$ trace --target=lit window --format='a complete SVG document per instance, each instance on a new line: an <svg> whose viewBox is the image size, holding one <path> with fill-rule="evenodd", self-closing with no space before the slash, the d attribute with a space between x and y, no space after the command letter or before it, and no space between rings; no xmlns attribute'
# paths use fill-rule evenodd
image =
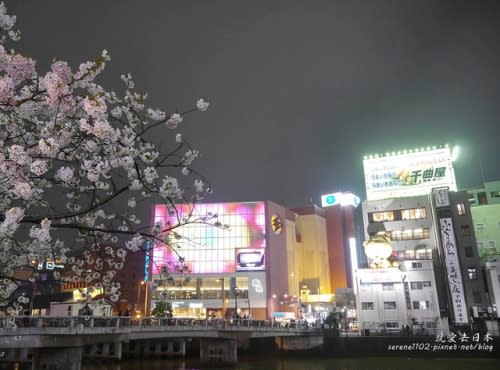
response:
<svg viewBox="0 0 500 370"><path fill-rule="evenodd" d="M430 232L428 228L424 228L424 237L425 239L429 239L430 237Z"/></svg>
<svg viewBox="0 0 500 370"><path fill-rule="evenodd" d="M423 206L422 208L417 208L415 211L415 215L416 219L425 219L426 217L426 210Z"/></svg>
<svg viewBox="0 0 500 370"><path fill-rule="evenodd" d="M413 250L405 250L405 259L415 259L415 251Z"/></svg>
<svg viewBox="0 0 500 370"><path fill-rule="evenodd" d="M468 275L470 280L476 280L477 278L477 272L476 268L468 268Z"/></svg>
<svg viewBox="0 0 500 370"><path fill-rule="evenodd" d="M465 205L462 203L456 205L457 207L457 211L458 215L465 215L466 213Z"/></svg>
<svg viewBox="0 0 500 370"><path fill-rule="evenodd" d="M424 310L429 309L429 301L413 301L412 303L413 305L413 309L416 310Z"/></svg>
<svg viewBox="0 0 500 370"><path fill-rule="evenodd" d="M413 232L414 239L423 239L423 229L421 228L416 228L418 229L414 229Z"/></svg>
<svg viewBox="0 0 500 370"><path fill-rule="evenodd" d="M373 310L374 308L374 303L372 302L361 302L361 309L364 310Z"/></svg>
<svg viewBox="0 0 500 370"><path fill-rule="evenodd" d="M462 231L462 235L465 236L471 236L471 233L469 225L462 225L461 227Z"/></svg>
<svg viewBox="0 0 500 370"><path fill-rule="evenodd" d="M384 220L387 221L393 221L394 219L394 212L390 211L391 212L385 212L384 215Z"/></svg>
<svg viewBox="0 0 500 370"><path fill-rule="evenodd" d="M402 240L402 232L399 230L395 230L397 231L392 231L391 236L391 240L396 241Z"/></svg>
<svg viewBox="0 0 500 370"><path fill-rule="evenodd" d="M385 301L384 304L384 310L395 310L396 308L396 302L394 301Z"/></svg>
<svg viewBox="0 0 500 370"><path fill-rule="evenodd" d="M409 229L411 230L403 230L402 233L402 239L405 240L412 240L413 238L413 230Z"/></svg>
<svg viewBox="0 0 500 370"><path fill-rule="evenodd" d="M420 249L416 251L416 259L431 259L428 256L427 249Z"/></svg>

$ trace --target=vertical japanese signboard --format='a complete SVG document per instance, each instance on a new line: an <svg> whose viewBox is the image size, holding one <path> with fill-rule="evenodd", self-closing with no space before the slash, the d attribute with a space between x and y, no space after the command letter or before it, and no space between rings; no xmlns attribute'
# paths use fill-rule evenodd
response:
<svg viewBox="0 0 500 370"><path fill-rule="evenodd" d="M443 248L443 252L448 279L449 289L451 297L455 321L456 324L469 324L464 291L464 289L458 255L457 247L451 218L442 218L439 220L440 224L441 236Z"/></svg>

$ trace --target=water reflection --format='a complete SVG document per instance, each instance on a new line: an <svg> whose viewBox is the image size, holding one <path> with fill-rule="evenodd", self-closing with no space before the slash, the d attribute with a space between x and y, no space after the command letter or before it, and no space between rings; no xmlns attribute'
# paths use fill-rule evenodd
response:
<svg viewBox="0 0 500 370"><path fill-rule="evenodd" d="M240 358L239 363L234 367L207 366L194 359L169 359L147 360L124 360L120 362L86 363L82 366L82 370L209 370L297 370L420 370L424 369L441 370L498 370L498 359L462 358L439 359L435 358L410 358L388 357L364 358L324 358L320 357L266 358L262 355L257 356Z"/></svg>

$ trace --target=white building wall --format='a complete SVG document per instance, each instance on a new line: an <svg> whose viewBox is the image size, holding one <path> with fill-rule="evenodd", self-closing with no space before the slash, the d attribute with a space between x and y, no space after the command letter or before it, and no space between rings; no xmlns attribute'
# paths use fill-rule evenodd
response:
<svg viewBox="0 0 500 370"><path fill-rule="evenodd" d="M493 312L498 318L498 311L500 307L500 261L492 261L490 262L486 262L485 266L487 278L489 286L490 294L490 299L492 306Z"/></svg>
<svg viewBox="0 0 500 370"><path fill-rule="evenodd" d="M422 332L428 334L438 331L448 332L446 320L440 320L439 309L435 278L432 266L432 261L427 260L404 261L399 270L395 268L381 269L361 269L357 271L358 313L359 326L362 331L369 328L370 332L393 331L402 330L407 324L413 332ZM428 302L428 308L414 309L414 302ZM396 302L396 309L388 309L387 302ZM363 309L363 303L368 304L373 302L373 309ZM405 286L406 281L408 283L409 307L408 307ZM388 290L392 286L392 290Z"/></svg>

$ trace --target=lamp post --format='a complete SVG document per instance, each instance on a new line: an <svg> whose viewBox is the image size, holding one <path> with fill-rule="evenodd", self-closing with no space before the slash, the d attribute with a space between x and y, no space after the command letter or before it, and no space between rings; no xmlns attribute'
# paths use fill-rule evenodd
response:
<svg viewBox="0 0 500 370"><path fill-rule="evenodd" d="M145 285L144 283L145 289L144 306L144 316L147 316L148 299L149 285L149 281L145 281Z"/></svg>
<svg viewBox="0 0 500 370"><path fill-rule="evenodd" d="M239 315L238 314L238 301L239 291L237 287L234 288L235 305L235 316Z"/></svg>
<svg viewBox="0 0 500 370"><path fill-rule="evenodd" d="M145 281L140 281L138 284L137 293L136 310L137 311L141 311L142 307L141 302L141 286L145 285ZM145 310L144 313L145 315Z"/></svg>

